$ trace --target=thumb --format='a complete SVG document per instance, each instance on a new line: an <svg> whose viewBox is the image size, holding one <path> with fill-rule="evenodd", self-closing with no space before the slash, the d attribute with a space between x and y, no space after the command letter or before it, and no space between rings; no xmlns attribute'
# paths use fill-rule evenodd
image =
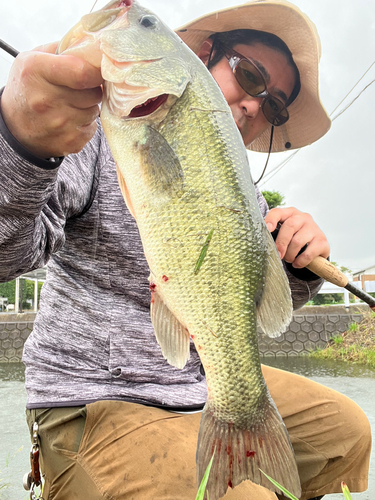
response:
<svg viewBox="0 0 375 500"><path fill-rule="evenodd" d="M35 51L47 53L55 54L58 46L60 42L59 41L55 41L55 42L44 44L37 47L33 49Z"/></svg>

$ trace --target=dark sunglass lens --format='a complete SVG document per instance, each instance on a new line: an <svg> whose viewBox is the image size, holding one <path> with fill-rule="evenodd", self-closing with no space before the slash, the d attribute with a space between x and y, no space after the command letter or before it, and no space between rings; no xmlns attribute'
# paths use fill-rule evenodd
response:
<svg viewBox="0 0 375 500"><path fill-rule="evenodd" d="M262 76L256 68L251 64L245 60L241 60L238 64L235 70L235 75L239 83L244 90L250 95L255 96L263 92L266 88L264 80Z"/></svg>
<svg viewBox="0 0 375 500"><path fill-rule="evenodd" d="M275 126L280 126L287 122L289 118L289 114L283 102L274 97L270 97L265 99L262 107L264 115L269 122Z"/></svg>

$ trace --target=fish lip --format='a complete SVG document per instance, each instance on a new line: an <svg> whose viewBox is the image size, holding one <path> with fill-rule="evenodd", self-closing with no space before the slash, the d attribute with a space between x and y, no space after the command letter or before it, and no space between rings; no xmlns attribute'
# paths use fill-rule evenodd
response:
<svg viewBox="0 0 375 500"><path fill-rule="evenodd" d="M134 107L126 117L123 118L127 119L131 119L148 117L158 110L167 100L170 94L161 94L155 97L147 99L145 102L138 105Z"/></svg>

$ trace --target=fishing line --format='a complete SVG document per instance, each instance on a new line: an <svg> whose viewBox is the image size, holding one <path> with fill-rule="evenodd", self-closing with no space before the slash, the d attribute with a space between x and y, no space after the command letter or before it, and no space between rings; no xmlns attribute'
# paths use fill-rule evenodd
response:
<svg viewBox="0 0 375 500"><path fill-rule="evenodd" d="M98 1L99 0L95 0L95 1L90 11L90 14L92 12L96 5Z"/></svg>
<svg viewBox="0 0 375 500"><path fill-rule="evenodd" d="M1 54L0 55L1 59L2 59L11 65L12 65L12 61L6 58Z"/></svg>
<svg viewBox="0 0 375 500"><path fill-rule="evenodd" d="M347 110L360 96L363 92L375 82L375 79L374 79L365 87L362 90L345 108L332 119L332 123L335 120Z"/></svg>
<svg viewBox="0 0 375 500"><path fill-rule="evenodd" d="M364 77L372 67L375 63L375 61L374 61L362 76L352 88L340 102L336 107L330 114L331 117L333 114L344 101L350 94L359 83Z"/></svg>
<svg viewBox="0 0 375 500"><path fill-rule="evenodd" d="M269 180L277 174L302 148L300 148L293 153L289 157L267 173L263 181L262 186ZM370 87L375 81L373 79L369 84L365 86L353 100L339 113L332 119L332 123L333 122L346 111L350 108L355 101L360 97L362 93ZM369 67L371 67L375 64L375 60L374 63ZM329 116L332 116L333 111ZM272 172L275 174L271 176ZM366 73L369 71L367 69ZM348 93L346 97L350 94ZM336 110L338 106L334 109Z"/></svg>

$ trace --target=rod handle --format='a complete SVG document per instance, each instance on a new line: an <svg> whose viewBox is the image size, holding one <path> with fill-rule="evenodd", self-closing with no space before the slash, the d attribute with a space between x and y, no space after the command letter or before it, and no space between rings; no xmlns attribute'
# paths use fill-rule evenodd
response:
<svg viewBox="0 0 375 500"><path fill-rule="evenodd" d="M345 288L349 281L348 277L344 274L325 258L318 256L308 265L306 267L311 271L322 278L340 287Z"/></svg>

